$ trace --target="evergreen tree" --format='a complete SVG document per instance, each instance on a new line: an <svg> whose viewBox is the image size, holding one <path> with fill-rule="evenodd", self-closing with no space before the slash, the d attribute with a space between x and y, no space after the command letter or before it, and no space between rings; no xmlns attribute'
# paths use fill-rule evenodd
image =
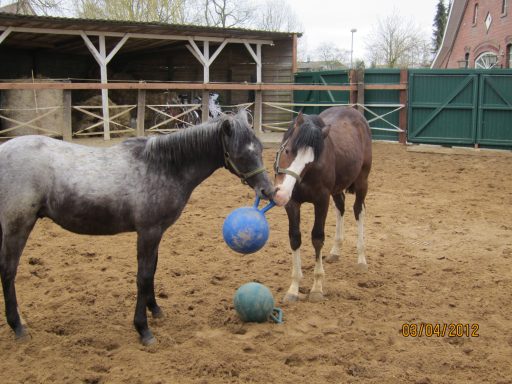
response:
<svg viewBox="0 0 512 384"><path fill-rule="evenodd" d="M436 53L441 46L443 37L447 22L448 14L448 9L445 5L443 0L438 0L437 9L433 24L433 36L432 40L433 46L433 52Z"/></svg>

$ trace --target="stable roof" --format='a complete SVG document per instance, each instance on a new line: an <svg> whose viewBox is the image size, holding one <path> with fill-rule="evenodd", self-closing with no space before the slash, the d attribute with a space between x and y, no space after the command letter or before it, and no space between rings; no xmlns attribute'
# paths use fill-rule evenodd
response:
<svg viewBox="0 0 512 384"><path fill-rule="evenodd" d="M190 25L182 25L153 22L143 22L104 20L25 15L7 13L0 13L0 41L5 46L21 48L32 48L37 47L77 54L88 54L80 37L84 31L87 36L102 35L108 38L120 38L129 35L130 39L123 45L123 52L144 51L154 50L160 47L167 46L191 39L195 41L206 41L222 43L222 41L255 44L272 44L276 40L291 39L295 33L283 32L274 32L235 28L225 28ZM155 40L148 44L147 38ZM111 41L109 45L115 45L115 41Z"/></svg>

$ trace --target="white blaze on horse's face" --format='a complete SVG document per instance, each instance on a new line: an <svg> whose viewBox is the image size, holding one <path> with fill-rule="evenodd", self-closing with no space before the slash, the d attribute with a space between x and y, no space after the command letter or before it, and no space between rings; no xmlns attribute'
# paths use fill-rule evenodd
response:
<svg viewBox="0 0 512 384"><path fill-rule="evenodd" d="M247 147L247 150L250 152L254 152L256 149L254 143L251 142Z"/></svg>
<svg viewBox="0 0 512 384"><path fill-rule="evenodd" d="M282 182L275 186L277 191L274 197L274 202L279 206L283 206L287 204L291 197L292 192L296 182L297 182L296 178L288 174L285 174ZM300 176L306 166L306 165L314 161L314 152L311 146L310 147L302 148L297 151L297 155L290 165L287 169Z"/></svg>

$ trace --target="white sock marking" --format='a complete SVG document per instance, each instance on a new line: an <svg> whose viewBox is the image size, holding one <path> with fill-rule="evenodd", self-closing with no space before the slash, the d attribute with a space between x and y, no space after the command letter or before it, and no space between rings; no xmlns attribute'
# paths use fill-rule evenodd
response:
<svg viewBox="0 0 512 384"><path fill-rule="evenodd" d="M344 217L338 209L337 207L336 209L336 225L334 243L332 248L330 252L330 254L340 256L341 254L341 250L343 239L343 235Z"/></svg>
<svg viewBox="0 0 512 384"><path fill-rule="evenodd" d="M289 289L286 295L298 296L299 292L299 287L300 281L303 276L301 268L301 263L300 248L292 252L292 281Z"/></svg>

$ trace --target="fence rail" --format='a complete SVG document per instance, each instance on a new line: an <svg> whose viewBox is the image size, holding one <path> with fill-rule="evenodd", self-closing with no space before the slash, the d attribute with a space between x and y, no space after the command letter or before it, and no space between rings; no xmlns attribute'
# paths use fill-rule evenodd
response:
<svg viewBox="0 0 512 384"><path fill-rule="evenodd" d="M512 119L512 70L465 70L369 69L320 72L296 73L294 83L209 83L158 82L72 83L68 81L56 82L0 82L0 90L25 90L58 89L63 90L63 106L57 106L63 116L65 129L62 133L64 140L72 140L71 114L75 106L71 106L71 92L75 90L136 90L138 94L136 106L136 120L135 135L142 136L149 132L169 130L158 130L165 124L148 124L144 117L155 105L146 105L146 91L169 90L199 91L202 95L201 105L187 106L196 110L203 122L208 119L209 91L253 91L255 100L239 106L252 107L253 123L257 134L267 130L283 132L296 112L303 108L306 113L319 113L324 109L334 105L352 106L360 110L370 123L374 138L407 142L458 145L467 145L512 148L512 127L509 123ZM15 119L0 108L0 122L12 125L0 131L0 135L27 128L36 129L38 133L55 135L53 127L41 127L38 118ZM110 124L115 128L120 126L113 119L119 115L108 116L108 106L102 105L106 118L99 114L94 115L102 120L95 127L102 125L104 138L110 139ZM293 93L293 103L274 102L270 99L264 100L267 91L285 91ZM267 111L278 110L283 114L270 114L265 116L279 115L280 121L262 121L263 106ZM179 116L167 114L170 120L184 120ZM133 132L133 125L127 130ZM87 134L87 130L79 133Z"/></svg>
<svg viewBox="0 0 512 384"><path fill-rule="evenodd" d="M263 105L273 108L284 109L292 114L293 109L284 107L291 107L300 105L290 103L286 105L278 103L264 102L263 97L263 91L286 91L295 92L299 91L320 92L348 92L355 103L350 104L363 109L363 105L356 102L364 99L357 95L365 89L372 91L377 89L392 90L403 92L407 90L407 83L393 84L365 84L357 82L357 72L351 71L351 81L343 83L341 79L336 82L317 84L285 83L197 83L165 82L159 83L147 82L83 83L59 82L31 82L27 83L9 82L0 82L0 90L41 90L46 89L63 90L66 105L61 106L69 116L73 110L78 110L83 113L92 114L99 121L77 133L71 132L71 116L64 117L69 124L64 124L65 130L63 136L65 140L70 140L73 136L92 135L101 135L102 132L90 132L105 123L101 114L91 112L84 108L71 105L71 91L76 90L138 90L137 106L130 106L129 110L136 108L137 114L135 134L140 136L148 132L169 131L157 129L164 126L166 122L180 120L182 116L166 116L165 112L160 111L154 112L163 115L168 120L147 126L144 118L145 112L159 106L146 105L146 91L163 90L169 90L202 91L202 105L188 105L187 108L201 109L203 122L208 118L208 103L210 91L254 91L255 98L254 103L240 104L244 108L252 104L253 112L253 123L258 134L264 130L283 131L283 126L289 122L278 121L262 124L262 109ZM120 123L113 120L120 115L117 113L113 116L108 116L103 132L108 129L108 133L104 135L105 139L110 139L110 132L116 133L116 131L110 131L110 124L120 132L132 132L132 127L120 127ZM189 112L184 110L184 115Z"/></svg>

